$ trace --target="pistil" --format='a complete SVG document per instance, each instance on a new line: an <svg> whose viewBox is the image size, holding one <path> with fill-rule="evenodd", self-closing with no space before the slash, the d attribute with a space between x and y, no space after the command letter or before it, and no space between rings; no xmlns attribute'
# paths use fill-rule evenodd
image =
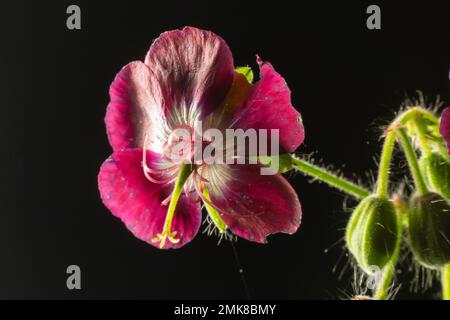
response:
<svg viewBox="0 0 450 320"><path fill-rule="evenodd" d="M152 243L156 243L159 242L159 247L162 248L165 246L167 239L174 244L178 243L181 239L176 237L177 233L177 230L172 231L172 224L175 214L175 210L180 197L183 191L183 186L193 170L193 165L182 163L179 170L178 176L175 183L173 192L171 197L164 224L162 232L152 239L151 240Z"/></svg>

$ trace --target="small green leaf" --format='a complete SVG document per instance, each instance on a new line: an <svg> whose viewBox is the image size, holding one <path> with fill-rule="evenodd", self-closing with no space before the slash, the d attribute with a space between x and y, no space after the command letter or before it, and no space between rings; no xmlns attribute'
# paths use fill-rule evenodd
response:
<svg viewBox="0 0 450 320"><path fill-rule="evenodd" d="M244 76L250 84L253 82L254 76L253 72L251 68L252 67L246 66L242 66L244 67L237 67L235 71L240 74L244 75Z"/></svg>

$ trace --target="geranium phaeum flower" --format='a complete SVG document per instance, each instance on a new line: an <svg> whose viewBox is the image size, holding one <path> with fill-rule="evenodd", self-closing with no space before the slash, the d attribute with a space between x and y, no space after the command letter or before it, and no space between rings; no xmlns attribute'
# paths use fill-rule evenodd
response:
<svg viewBox="0 0 450 320"><path fill-rule="evenodd" d="M223 223L237 235L249 240L264 243L267 235L280 232L292 234L299 228L301 217L301 208L297 195L282 175L260 175L260 166L249 164L198 164L188 168L178 163L170 162L163 154L174 128L192 128L197 120L220 128L263 129L279 129L280 153L292 152L303 142L304 133L300 115L291 105L290 92L285 81L269 63L264 63L258 58L261 79L253 85L235 71L232 54L226 43L214 33L186 26L183 30L164 32L151 46L144 62L134 61L125 66L117 75L110 88L110 100L105 119L108 137L114 153L102 165L98 178L100 194L104 203L114 215L120 218L136 237L160 248L175 248L183 246L195 236L201 224L201 210L200 199L216 212Z"/></svg>
<svg viewBox="0 0 450 320"><path fill-rule="evenodd" d="M450 107L447 107L443 112L441 116L440 125L440 132L445 141L446 141L448 148L449 156L450 154Z"/></svg>

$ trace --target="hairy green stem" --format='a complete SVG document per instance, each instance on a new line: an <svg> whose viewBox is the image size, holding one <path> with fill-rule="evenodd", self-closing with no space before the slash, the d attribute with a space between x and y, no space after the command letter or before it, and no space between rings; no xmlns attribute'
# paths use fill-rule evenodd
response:
<svg viewBox="0 0 450 320"><path fill-rule="evenodd" d="M412 119L418 116L421 116L422 118L427 120L435 124L439 124L439 120L434 114L427 110L421 107L417 106L409 109L402 113L392 122L391 127L394 127L398 125L403 125L405 124Z"/></svg>
<svg viewBox="0 0 450 320"><path fill-rule="evenodd" d="M442 289L442 296L443 300L450 300L450 263L448 264L446 264L442 269L441 279Z"/></svg>
<svg viewBox="0 0 450 320"><path fill-rule="evenodd" d="M320 181L324 182L333 187L358 199L362 199L370 195L370 191L366 190L365 188L361 187L356 184L334 174L325 169L310 163L302 159L292 156L293 160L293 167L299 171Z"/></svg>
<svg viewBox="0 0 450 320"><path fill-rule="evenodd" d="M428 155L431 153L431 149L429 145L428 141L426 137L426 127L421 117L417 117L413 120L417 130L417 134L422 152L426 155Z"/></svg>
<svg viewBox="0 0 450 320"><path fill-rule="evenodd" d="M404 128L401 128L396 130L397 133L404 152L408 162L409 167L415 183L418 193L422 195L428 192L428 188L425 182L425 180L420 169L418 161L416 152L415 152L410 140L407 135Z"/></svg>
<svg viewBox="0 0 450 320"><path fill-rule="evenodd" d="M398 258L394 257L392 259L396 258L395 259L395 261L391 261L384 267L382 271L382 275L379 283L373 296L373 298L377 299L378 300L385 300L388 298L391 285L393 277L395 273L395 266Z"/></svg>
<svg viewBox="0 0 450 320"><path fill-rule="evenodd" d="M392 158L392 154L394 149L396 136L395 131L390 130L386 135L381 156L378 174L376 194L381 197L388 197L388 189L390 169L391 162Z"/></svg>

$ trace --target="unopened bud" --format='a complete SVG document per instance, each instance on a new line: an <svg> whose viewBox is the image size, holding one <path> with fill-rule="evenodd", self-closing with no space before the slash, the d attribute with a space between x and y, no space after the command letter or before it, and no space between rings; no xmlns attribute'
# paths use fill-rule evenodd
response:
<svg viewBox="0 0 450 320"><path fill-rule="evenodd" d="M393 204L389 199L375 196L369 196L360 203L354 211L347 226L346 237L347 245L350 251L356 259L359 265L366 273L371 274L374 266L382 269L391 259L399 243L399 221Z"/></svg>
<svg viewBox="0 0 450 320"><path fill-rule="evenodd" d="M409 226L409 239L411 248L417 261L426 268L437 269L450 262L450 205L448 201L440 195L436 193L428 193L424 195L417 195L413 197L410 205Z"/></svg>
<svg viewBox="0 0 450 320"><path fill-rule="evenodd" d="M423 171L428 182L433 189L437 192L441 194L450 201L450 158L434 152L429 155L425 156L420 160L420 164Z"/></svg>

